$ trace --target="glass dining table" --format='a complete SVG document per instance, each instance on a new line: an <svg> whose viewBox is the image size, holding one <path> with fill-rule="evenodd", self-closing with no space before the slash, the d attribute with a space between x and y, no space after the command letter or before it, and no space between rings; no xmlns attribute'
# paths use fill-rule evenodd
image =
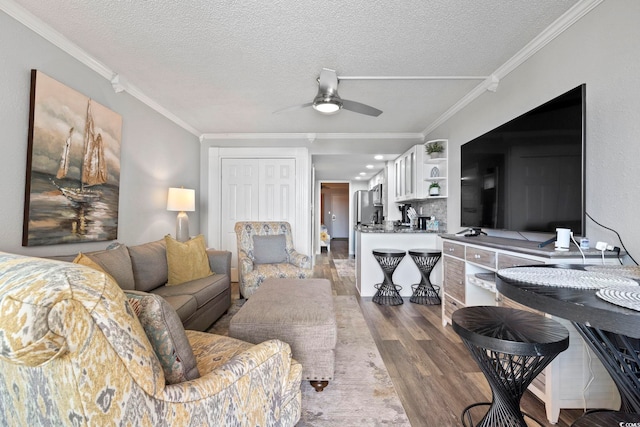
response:
<svg viewBox="0 0 640 427"><path fill-rule="evenodd" d="M640 267L630 266L544 265L507 268L497 271L496 284L497 290L506 297L529 307L572 322L574 326L601 361L611 376L620 393L622 403L620 410L629 413L640 414Z"/></svg>

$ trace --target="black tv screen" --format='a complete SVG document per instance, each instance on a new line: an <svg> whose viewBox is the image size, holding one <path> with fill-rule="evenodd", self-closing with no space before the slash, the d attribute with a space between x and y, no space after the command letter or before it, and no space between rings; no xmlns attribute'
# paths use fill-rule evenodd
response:
<svg viewBox="0 0 640 427"><path fill-rule="evenodd" d="M461 225L465 227L476 227L523 232L555 233L556 228L569 228L577 235L584 235L584 174L585 88L583 84L461 146Z"/></svg>

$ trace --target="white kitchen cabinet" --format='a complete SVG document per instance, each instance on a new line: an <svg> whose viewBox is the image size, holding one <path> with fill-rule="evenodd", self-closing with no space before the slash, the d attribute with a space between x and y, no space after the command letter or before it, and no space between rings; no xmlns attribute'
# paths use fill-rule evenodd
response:
<svg viewBox="0 0 640 427"><path fill-rule="evenodd" d="M401 202L414 199L416 196L416 168L417 148L418 146L414 146L396 159L394 163L395 179L395 202Z"/></svg>
<svg viewBox="0 0 640 427"><path fill-rule="evenodd" d="M437 157L427 155L425 151L425 145L433 141L413 146L395 160L394 165L395 184L394 195L394 202L400 203L408 201L429 199L430 198L446 198L448 193L447 185L448 173L447 140L433 140L443 144L446 150ZM429 188L433 182L437 182L440 186L440 190L438 195L430 195Z"/></svg>

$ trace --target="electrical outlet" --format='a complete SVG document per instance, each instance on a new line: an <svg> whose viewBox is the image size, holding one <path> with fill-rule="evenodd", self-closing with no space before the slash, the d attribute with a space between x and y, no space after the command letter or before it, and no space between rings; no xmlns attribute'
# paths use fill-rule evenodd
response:
<svg viewBox="0 0 640 427"><path fill-rule="evenodd" d="M598 241L596 244L595 248L600 251L608 250L607 249L609 245L606 242Z"/></svg>

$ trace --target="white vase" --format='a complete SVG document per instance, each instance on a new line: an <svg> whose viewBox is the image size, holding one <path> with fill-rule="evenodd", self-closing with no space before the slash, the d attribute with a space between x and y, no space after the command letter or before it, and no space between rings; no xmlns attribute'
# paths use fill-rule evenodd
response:
<svg viewBox="0 0 640 427"><path fill-rule="evenodd" d="M440 191L440 188L438 187L430 187L429 190L429 195L432 196L438 196Z"/></svg>

